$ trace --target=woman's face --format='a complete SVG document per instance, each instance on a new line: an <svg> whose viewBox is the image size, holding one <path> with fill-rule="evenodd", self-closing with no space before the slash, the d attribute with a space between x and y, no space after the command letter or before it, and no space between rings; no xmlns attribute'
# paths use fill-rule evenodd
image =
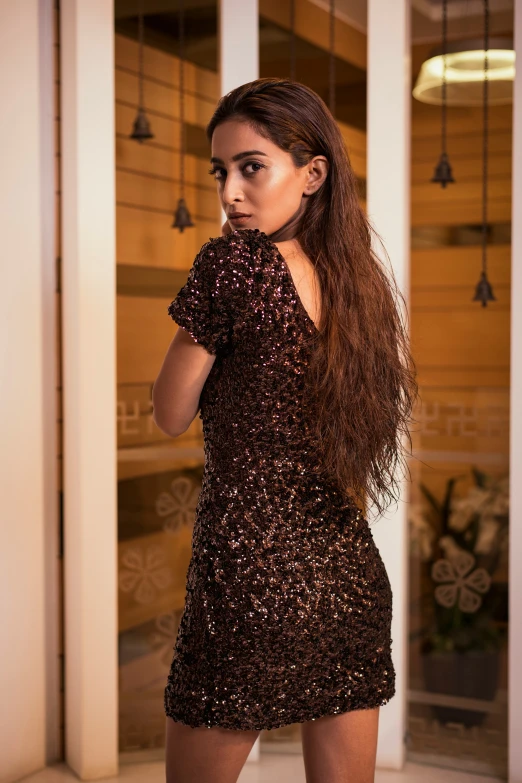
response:
<svg viewBox="0 0 522 783"><path fill-rule="evenodd" d="M304 210L306 199L320 187L327 174L327 159L318 155L302 168L296 168L290 155L251 128L245 121L229 120L218 125L213 132L211 161L221 204L232 230L243 228L257 228L268 235L273 234L292 219L298 211ZM246 214L244 218L234 220L231 216L234 212Z"/></svg>

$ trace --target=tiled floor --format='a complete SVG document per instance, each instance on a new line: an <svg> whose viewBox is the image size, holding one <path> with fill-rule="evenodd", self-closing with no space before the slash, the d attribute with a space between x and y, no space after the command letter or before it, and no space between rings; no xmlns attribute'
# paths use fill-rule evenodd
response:
<svg viewBox="0 0 522 783"><path fill-rule="evenodd" d="M305 777L302 756L294 754L271 754L262 754L261 762L247 762L239 779L239 783L305 783ZM407 763L402 771L377 770L374 783L499 783L500 779L475 775L417 764ZM106 779L113 781L134 781L138 783L165 783L164 763L158 762L144 764L125 764L120 766L120 775L116 778ZM63 766L55 766L24 779L24 783L72 783L78 779Z"/></svg>

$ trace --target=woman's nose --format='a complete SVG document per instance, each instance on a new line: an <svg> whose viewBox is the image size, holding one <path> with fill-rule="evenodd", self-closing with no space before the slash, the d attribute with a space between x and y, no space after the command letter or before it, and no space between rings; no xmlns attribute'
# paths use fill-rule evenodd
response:
<svg viewBox="0 0 522 783"><path fill-rule="evenodd" d="M223 191L222 195L224 203L229 204L243 200L243 193L238 178L230 174L228 174L223 187Z"/></svg>

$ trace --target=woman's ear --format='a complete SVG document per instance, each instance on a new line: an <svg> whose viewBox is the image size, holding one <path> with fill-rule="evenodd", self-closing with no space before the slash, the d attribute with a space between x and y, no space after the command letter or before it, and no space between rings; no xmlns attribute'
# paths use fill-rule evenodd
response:
<svg viewBox="0 0 522 783"><path fill-rule="evenodd" d="M326 179L329 168L329 163L326 157L322 156L315 156L308 164L308 178L303 193L306 195L311 195L319 190Z"/></svg>

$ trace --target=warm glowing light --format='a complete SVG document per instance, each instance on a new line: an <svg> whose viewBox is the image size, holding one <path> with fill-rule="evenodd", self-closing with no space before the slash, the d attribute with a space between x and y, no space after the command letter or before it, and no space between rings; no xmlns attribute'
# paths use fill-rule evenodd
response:
<svg viewBox="0 0 522 783"><path fill-rule="evenodd" d="M483 105L483 84L485 76L485 51L479 49L446 53L446 105L467 106ZM515 52L511 49L488 49L488 100L493 106L512 102L512 88L515 71ZM413 91L413 96L419 101L440 105L442 101L442 83L444 63L444 56L440 54L425 61L422 66Z"/></svg>

